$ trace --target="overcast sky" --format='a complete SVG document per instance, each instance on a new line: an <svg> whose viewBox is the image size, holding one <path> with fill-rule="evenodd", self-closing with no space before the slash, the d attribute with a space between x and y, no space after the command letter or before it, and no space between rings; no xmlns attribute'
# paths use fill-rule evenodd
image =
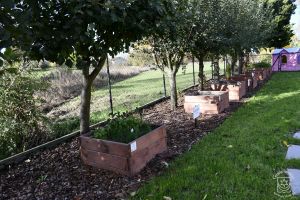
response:
<svg viewBox="0 0 300 200"><path fill-rule="evenodd" d="M297 34L299 39L300 39L300 0L297 0L297 8L294 15L292 16L291 23L295 24L294 27L294 29L296 33Z"/></svg>

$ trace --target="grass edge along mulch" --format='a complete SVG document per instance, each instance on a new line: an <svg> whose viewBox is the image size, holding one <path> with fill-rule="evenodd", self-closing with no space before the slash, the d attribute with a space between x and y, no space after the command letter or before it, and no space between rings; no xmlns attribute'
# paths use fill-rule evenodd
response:
<svg viewBox="0 0 300 200"><path fill-rule="evenodd" d="M287 150L286 141L289 141L292 133L300 128L300 72L295 72L291 73L280 73L274 74L271 80L253 97L219 127L207 136L194 145L191 151L181 156L171 163L169 169L161 176L155 178L141 188L132 199L163 199L169 197L173 199L242 199L252 200L257 199L280 199L274 194L276 191L277 183L274 177L277 173L289 167L300 168L300 162L289 162L285 161L285 155ZM296 199L294 196L286 199Z"/></svg>

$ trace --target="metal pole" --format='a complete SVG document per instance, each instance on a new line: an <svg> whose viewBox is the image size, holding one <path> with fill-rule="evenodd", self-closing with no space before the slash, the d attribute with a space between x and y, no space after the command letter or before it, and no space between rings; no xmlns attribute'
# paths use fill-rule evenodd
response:
<svg viewBox="0 0 300 200"><path fill-rule="evenodd" d="M211 63L212 75L212 79L214 79L214 68L213 59L211 59Z"/></svg>
<svg viewBox="0 0 300 200"><path fill-rule="evenodd" d="M281 53L280 53L277 59L279 58L278 63L278 71L281 71L281 67L282 57Z"/></svg>
<svg viewBox="0 0 300 200"><path fill-rule="evenodd" d="M192 59L193 65L193 79L194 87L196 85L195 74L195 59L193 55Z"/></svg>
<svg viewBox="0 0 300 200"><path fill-rule="evenodd" d="M224 55L223 59L224 63L224 74L226 77L226 61L227 63L226 58Z"/></svg>
<svg viewBox="0 0 300 200"><path fill-rule="evenodd" d="M109 66L109 58L107 54L107 71L108 79L109 95L110 107L111 113L109 114L113 115L113 106L112 93L111 80Z"/></svg>

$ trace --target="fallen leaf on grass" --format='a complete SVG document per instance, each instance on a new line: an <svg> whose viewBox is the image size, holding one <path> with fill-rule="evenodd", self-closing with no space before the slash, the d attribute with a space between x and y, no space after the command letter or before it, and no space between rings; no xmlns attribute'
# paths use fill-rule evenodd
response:
<svg viewBox="0 0 300 200"><path fill-rule="evenodd" d="M164 196L163 199L166 200L172 200L172 198L167 196Z"/></svg>
<svg viewBox="0 0 300 200"><path fill-rule="evenodd" d="M132 192L131 191L130 196L132 196L132 197L136 195L136 192Z"/></svg>
<svg viewBox="0 0 300 200"><path fill-rule="evenodd" d="M289 145L287 141L283 141L283 144L287 147L289 147Z"/></svg>
<svg viewBox="0 0 300 200"><path fill-rule="evenodd" d="M247 165L246 168L246 170L250 170L251 166L250 168L250 165Z"/></svg>
<svg viewBox="0 0 300 200"><path fill-rule="evenodd" d="M169 164L167 162L163 161L161 162L167 169L169 166Z"/></svg>

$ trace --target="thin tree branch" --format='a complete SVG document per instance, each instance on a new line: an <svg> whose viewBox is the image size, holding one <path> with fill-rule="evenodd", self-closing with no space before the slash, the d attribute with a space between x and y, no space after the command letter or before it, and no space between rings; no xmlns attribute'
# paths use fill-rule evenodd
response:
<svg viewBox="0 0 300 200"><path fill-rule="evenodd" d="M98 62L98 64L89 76L89 80L92 81L94 81L97 76L102 69L104 65L106 60L108 57L109 56L102 56Z"/></svg>

